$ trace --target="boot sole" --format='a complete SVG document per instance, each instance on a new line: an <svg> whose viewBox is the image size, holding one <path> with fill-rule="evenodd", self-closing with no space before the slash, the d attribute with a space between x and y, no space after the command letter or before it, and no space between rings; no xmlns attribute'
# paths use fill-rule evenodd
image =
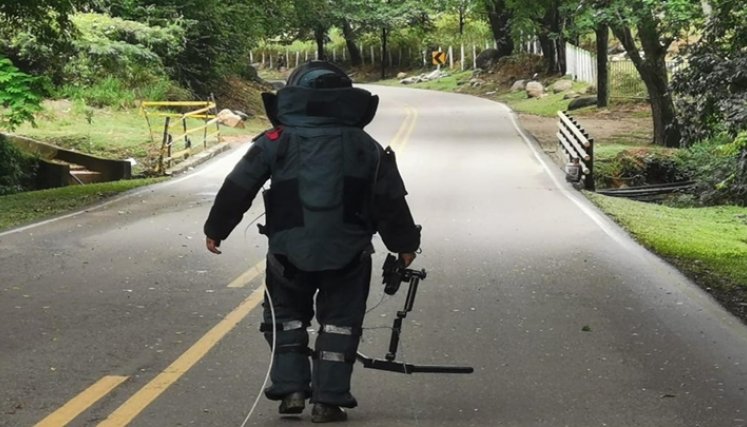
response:
<svg viewBox="0 0 747 427"><path fill-rule="evenodd" d="M298 414L302 413L305 408L305 404L304 400L300 399L294 399L287 401L283 401L279 408L279 414Z"/></svg>

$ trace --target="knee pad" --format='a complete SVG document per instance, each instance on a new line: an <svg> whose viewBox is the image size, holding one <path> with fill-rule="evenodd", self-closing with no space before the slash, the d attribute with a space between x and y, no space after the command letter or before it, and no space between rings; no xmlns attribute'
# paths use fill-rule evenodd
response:
<svg viewBox="0 0 747 427"><path fill-rule="evenodd" d="M276 346L275 351L277 354L286 353L301 353L307 355L311 354L311 350L308 348L309 340L308 334L306 330L307 325L300 321L292 320L276 324L275 333ZM260 329L269 345L272 345L273 339L273 333L272 324L261 323Z"/></svg>
<svg viewBox="0 0 747 427"><path fill-rule="evenodd" d="M319 335L316 341L314 359L335 362L354 363L358 345L362 331L361 328L326 324L320 327Z"/></svg>

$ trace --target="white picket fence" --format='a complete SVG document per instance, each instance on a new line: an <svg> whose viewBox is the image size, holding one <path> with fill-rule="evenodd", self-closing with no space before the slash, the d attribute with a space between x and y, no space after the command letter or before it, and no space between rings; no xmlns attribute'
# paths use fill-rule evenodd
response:
<svg viewBox="0 0 747 427"><path fill-rule="evenodd" d="M596 84L597 72L596 56L590 52L569 43L566 43L566 75L571 76L573 80L585 82L591 84Z"/></svg>
<svg viewBox="0 0 747 427"><path fill-rule="evenodd" d="M568 43L566 43L566 53L567 75L578 81L595 84L597 72L595 56L590 52ZM287 50L275 51L269 49L250 53L250 62L255 63L263 68L280 66L293 67L317 57L317 51L291 52ZM476 56L481 50L496 46L493 41L487 41L480 45L471 44L454 47L450 46L437 49L442 50L448 54L448 62L443 66L449 68L472 69L476 68ZM395 66L420 64L424 67L431 66L431 52L425 50L419 51L407 48L395 48L388 51L388 62ZM366 46L360 43L359 47L364 65L380 63L382 54L380 46ZM344 62L348 60L346 48L328 50L327 54L335 63L340 59ZM541 50L537 41L529 41L521 45L522 51L541 55Z"/></svg>

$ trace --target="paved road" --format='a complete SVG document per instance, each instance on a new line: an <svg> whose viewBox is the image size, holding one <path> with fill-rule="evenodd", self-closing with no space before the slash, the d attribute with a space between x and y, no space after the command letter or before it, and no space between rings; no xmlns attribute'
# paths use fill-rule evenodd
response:
<svg viewBox="0 0 747 427"><path fill-rule="evenodd" d="M481 99L414 90L371 87L383 97L380 113L368 129L382 142L390 141L397 149L413 212L424 228L423 250L413 267L428 269L412 313L407 318L399 355L409 363L471 365L474 375L404 375L357 368L353 387L362 406L351 411L349 425L370 426L747 426L747 329L673 269L639 247L568 187L517 129L506 107ZM240 426L259 391L268 363L268 349L257 329L263 256L266 245L249 222L262 213L261 203L252 208L218 257L204 252L201 225L223 177L247 148L245 144L178 179L140 191L94 210L0 236L0 426L62 425ZM385 354L393 315L403 306L402 293L386 299L368 314L361 351L380 358ZM298 425L298 419L279 419L275 404L261 399L248 425ZM384 295L376 280L370 300L372 308ZM384 249L377 239L377 266L383 261Z"/></svg>

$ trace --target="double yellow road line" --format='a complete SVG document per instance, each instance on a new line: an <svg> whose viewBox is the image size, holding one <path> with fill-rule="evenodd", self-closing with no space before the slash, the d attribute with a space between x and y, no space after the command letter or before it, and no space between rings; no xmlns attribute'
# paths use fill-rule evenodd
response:
<svg viewBox="0 0 747 427"><path fill-rule="evenodd" d="M405 119L392 139L389 143L389 146L398 154L404 151L404 148L409 140L410 136L414 130L418 115L417 109L406 105L405 110Z"/></svg>
<svg viewBox="0 0 747 427"><path fill-rule="evenodd" d="M239 323L262 301L264 288L261 286L256 289L238 306L166 368L127 400L97 426L104 427L119 427L128 425L131 421L198 362L227 334ZM35 425L35 427L60 427L65 426L117 387L130 378L126 376L105 376ZM405 118L389 144L400 157L414 129L418 114L416 109L408 106L405 109ZM265 273L265 261L263 260L240 275L229 284L228 288L242 288Z"/></svg>

